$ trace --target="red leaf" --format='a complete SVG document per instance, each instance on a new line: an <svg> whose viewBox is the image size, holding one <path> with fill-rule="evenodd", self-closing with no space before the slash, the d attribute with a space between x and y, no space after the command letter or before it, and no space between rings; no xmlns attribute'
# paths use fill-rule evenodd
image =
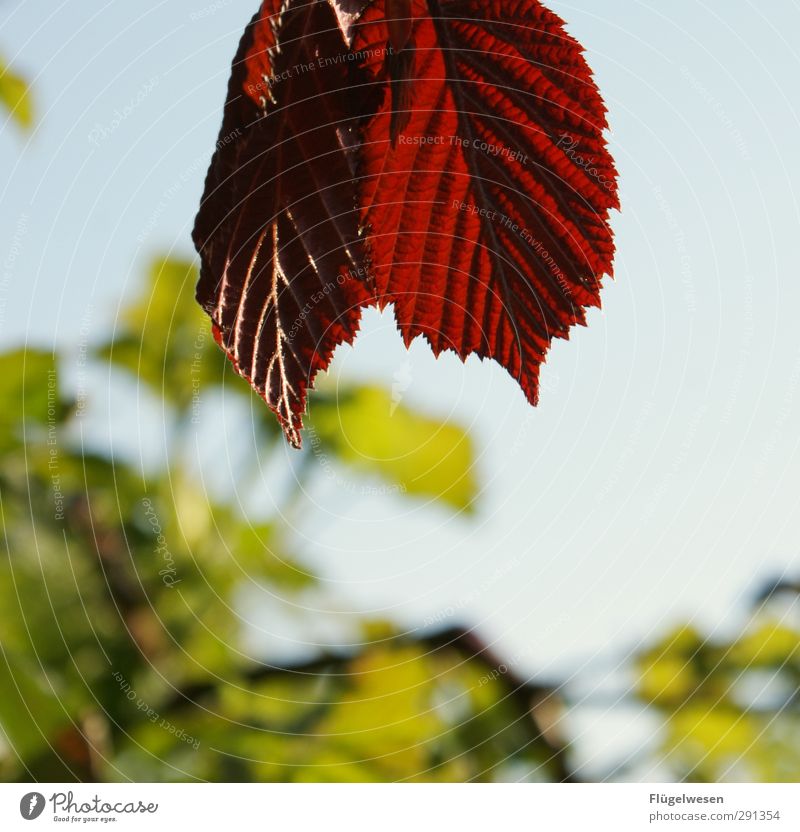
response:
<svg viewBox="0 0 800 832"><path fill-rule="evenodd" d="M395 304L395 315L406 343L423 334L437 355L444 349L493 357L516 377L532 404L537 400L538 371L553 337L567 338L571 325L585 322L584 307L599 306L601 276L612 271L613 241L607 221L609 209L617 207L616 172L604 140L605 109L578 43L564 32L561 19L533 0L374 0L355 27L351 50L365 55L364 68L374 84L389 88L378 110L361 129L360 200L363 220L369 227L369 252L379 305ZM386 56L386 46L398 42L398 31L406 46Z"/></svg>
<svg viewBox="0 0 800 832"><path fill-rule="evenodd" d="M193 234L202 262L196 297L212 318L215 335L239 373L249 381L276 414L289 441L298 448L307 391L318 371L327 367L337 344L353 341L360 317L360 307L371 299L364 286L354 182L346 155L352 63L342 59L348 52L332 8L325 2L266 0L245 31L233 64L222 128Z"/></svg>
<svg viewBox="0 0 800 832"><path fill-rule="evenodd" d="M600 305L600 279L612 270L613 244L608 212L617 205L616 172L604 140L605 109L578 44L564 32L562 20L533 0L374 0L362 10L362 0L284 0L266 0L244 34L233 68L222 129L193 236L203 261L197 297L212 317L217 337L238 370L264 397L297 447L307 389L339 343L353 341L363 304L392 305L406 343L423 334L437 354L445 349L494 358L515 375L532 404L536 402L539 368L554 337L567 338L572 325L585 322L585 307ZM368 263L363 265L358 225L368 232ZM351 127L360 111L360 131Z"/></svg>

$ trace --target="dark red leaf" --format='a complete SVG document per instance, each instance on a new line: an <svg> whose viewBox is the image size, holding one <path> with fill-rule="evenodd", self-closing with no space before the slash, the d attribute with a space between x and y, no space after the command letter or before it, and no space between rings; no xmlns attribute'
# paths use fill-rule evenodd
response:
<svg viewBox="0 0 800 832"><path fill-rule="evenodd" d="M212 318L215 335L237 369L264 398L278 418L290 442L298 448L307 391L318 371L327 368L336 345L354 339L362 307L371 298L364 286L355 187L344 147L353 141L348 137L353 63L346 60L347 48L331 5L321 0L315 2L266 0L245 31L233 65L223 123L193 234L202 262L196 297Z"/></svg>
<svg viewBox="0 0 800 832"><path fill-rule="evenodd" d="M407 344L418 335L426 336L436 354L450 348L464 358L472 352L496 359L516 377L532 404L537 401L538 371L553 337L567 338L571 325L585 323L584 307L600 305L600 278L612 272L613 242L608 223L609 208L617 207L616 172L604 140L605 109L578 43L565 33L561 19L533 0L373 0L355 26L351 50L365 55L364 67L373 84L384 90L381 106L362 128L359 160L361 217L369 229L368 251L380 306L394 303L397 321ZM386 49L400 39L406 44L400 52Z"/></svg>
<svg viewBox="0 0 800 832"><path fill-rule="evenodd" d="M572 325L585 322L585 307L600 305L600 279L612 271L613 243L607 215L617 205L616 172L604 140L605 109L577 42L566 34L561 20L534 0L372 0L285 0L265 1L244 35L233 69L222 130L193 236L203 259L197 297L213 318L216 335L236 367L264 397L297 447L307 389L338 343L353 341L363 304L392 305L406 343L423 334L436 354L445 349L494 358L515 375L532 404L536 402L539 368L554 337L566 338ZM358 226L367 231L368 261L363 263Z"/></svg>

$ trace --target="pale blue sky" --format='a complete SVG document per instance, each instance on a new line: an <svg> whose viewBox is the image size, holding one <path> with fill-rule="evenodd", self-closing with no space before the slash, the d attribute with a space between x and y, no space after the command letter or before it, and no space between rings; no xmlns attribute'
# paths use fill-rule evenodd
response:
<svg viewBox="0 0 800 832"><path fill-rule="evenodd" d="M741 613L754 580L800 566L800 433L800 341L796 316L800 303L800 183L798 102L800 3L781 0L768 3L610 0L550 3L584 45L610 110L611 144L620 170L623 211L613 219L617 235L616 281L605 290L603 311L589 313L590 326L555 346L543 373L542 405L532 411L512 379L495 365L433 358L421 342L405 353L390 317L368 312L355 347L338 353L330 380L411 378L405 399L438 415L455 415L474 430L486 492L474 520L384 497L344 497L338 484L320 476L313 522L303 529L309 559L331 582L341 609L367 609L415 627L448 607L528 668L576 667L598 653L618 655L684 617L720 627ZM157 3L6 0L0 7L0 50L34 80L39 126L28 140L10 128L0 134L0 153L10 174L2 182L0 254L8 264L1 275L2 341L77 343L82 319L95 337L114 315L118 298L136 290L150 254L163 250L192 254L189 233L218 128L228 69L239 35L257 4L248 0L173 0ZM134 101L130 114L115 124L115 111Z"/></svg>

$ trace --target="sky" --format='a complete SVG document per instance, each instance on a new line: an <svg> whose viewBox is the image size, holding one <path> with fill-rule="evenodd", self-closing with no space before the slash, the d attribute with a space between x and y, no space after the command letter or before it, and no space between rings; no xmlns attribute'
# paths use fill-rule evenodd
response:
<svg viewBox="0 0 800 832"><path fill-rule="evenodd" d="M800 568L799 340L796 316L800 303L800 182L798 102L800 2L610 0L549 3L583 45L609 109L609 142L620 172L622 210L612 218L617 244L615 279L604 288L604 304L568 342L556 342L543 369L541 404L532 410L510 376L493 363L433 356L420 341L405 351L390 314L366 313L355 347L339 349L326 384L405 379L404 403L467 424L475 437L482 492L476 515L467 519L437 507L381 495L344 495L338 481L321 475L306 496L309 520L295 530L304 556L323 576L334 619L360 609L412 628L465 622L528 673L582 673L601 663L622 660L631 650L685 620L718 632L739 625L759 582ZM189 234L219 125L229 65L242 30L258 4L247 0L171 0L162 3L5 0L0 6L0 54L33 81L38 126L29 137L7 126L0 133L0 155L7 173L0 181L0 338L3 345L56 343L72 348L103 336L122 299L137 293L149 258L162 251L193 257ZM252 619L267 631L273 626L254 609ZM110 398L99 377L97 398Z"/></svg>

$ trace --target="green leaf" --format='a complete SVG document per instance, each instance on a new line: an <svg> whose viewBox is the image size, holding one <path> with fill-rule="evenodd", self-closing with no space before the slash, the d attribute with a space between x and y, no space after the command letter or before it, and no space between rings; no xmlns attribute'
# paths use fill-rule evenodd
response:
<svg viewBox="0 0 800 832"><path fill-rule="evenodd" d="M359 386L335 397L317 395L314 399L309 421L309 437L313 452L319 455L331 452L342 461L358 470L380 476L394 491L416 496L433 498L460 510L471 510L476 491L474 447L466 431L455 424L434 419L403 404L396 404L386 390L375 386Z"/></svg>
<svg viewBox="0 0 800 832"><path fill-rule="evenodd" d="M33 110L30 92L26 81L10 69L0 57L0 100L20 127L28 129L33 125Z"/></svg>
<svg viewBox="0 0 800 832"><path fill-rule="evenodd" d="M53 354L33 349L18 349L0 355L0 399L3 403L0 413L0 454L20 445L26 428L45 428L54 434L51 438L55 441L55 430L69 412L69 405L61 399ZM44 438L40 430L39 437Z"/></svg>
<svg viewBox="0 0 800 832"><path fill-rule="evenodd" d="M121 324L112 341L100 347L96 353L127 370L150 385L155 393L161 395L169 402L183 409L199 403L202 389L207 385L220 383L225 367L224 356L213 341L209 320L194 300L194 289L197 279L197 269L191 262L179 259L159 258L152 263L146 288L143 295L123 308L120 318Z"/></svg>
<svg viewBox="0 0 800 832"><path fill-rule="evenodd" d="M37 678L32 663L18 656L10 656L3 650L0 654L0 690L4 691L0 699L0 728L16 754L23 760L27 760L48 747L54 732L69 723L69 716L45 682Z"/></svg>

